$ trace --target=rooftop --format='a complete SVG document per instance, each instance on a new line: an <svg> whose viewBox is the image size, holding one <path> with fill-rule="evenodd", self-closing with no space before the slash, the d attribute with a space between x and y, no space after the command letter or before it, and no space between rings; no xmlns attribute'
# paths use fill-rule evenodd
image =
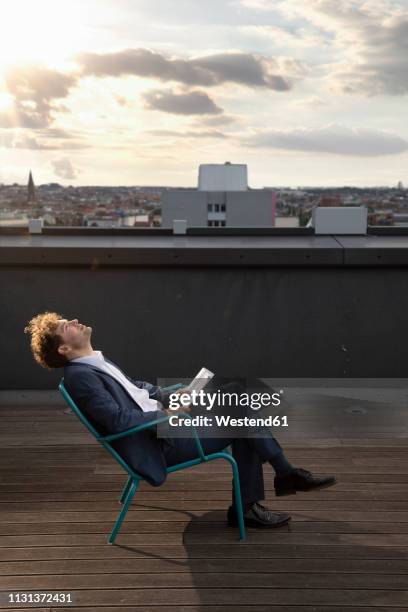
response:
<svg viewBox="0 0 408 612"><path fill-rule="evenodd" d="M277 499L274 495L272 472L265 467L268 506L292 514L290 526L266 531L249 530L247 541L239 542L237 530L227 527L224 513L230 502L230 474L226 465L219 461L171 475L162 487L154 488L144 484L127 516L115 546L105 543L118 511L118 499L126 477L119 467L62 405L33 405L34 396L25 404L1 406L0 469L1 591L73 591L77 607L87 612L122 612L170 610L194 612L306 612L377 612L401 612L408 607L407 572L408 525L407 514L408 476L407 411L391 407L386 429L374 404L364 414L348 410L356 401L349 398L332 398L329 419L326 397L286 410L293 426L278 436L292 462L319 474L335 473L339 483L329 490Z"/></svg>
<svg viewBox="0 0 408 612"><path fill-rule="evenodd" d="M408 609L408 426L406 369L408 346L404 339L408 301L406 270L408 263L408 231L373 230L366 236L314 236L312 231L205 230L176 236L169 230L79 230L44 230L41 235L0 233L0 281L2 288L2 343L8 357L0 370L0 591L74 591L78 607L85 612L162 612L368 612L402 612ZM221 461L171 475L161 488L143 485L128 514L115 546L106 543L117 513L125 475L62 403L56 388L62 372L47 373L33 362L22 329L31 316L48 308L93 324L96 348L100 348L132 376L153 382L156 376L191 377L204 365L224 376L303 377L299 384L320 390L307 401L297 396L284 408L290 425L276 434L292 463L319 474L335 474L339 484L327 490L282 498L274 497L272 469L265 467L268 506L292 514L290 526L268 531L249 530L247 542L239 542L237 531L226 525L225 512L230 502L230 472ZM332 377L343 390L321 390ZM387 396L398 388L403 396ZM361 396L360 386L372 391Z"/></svg>

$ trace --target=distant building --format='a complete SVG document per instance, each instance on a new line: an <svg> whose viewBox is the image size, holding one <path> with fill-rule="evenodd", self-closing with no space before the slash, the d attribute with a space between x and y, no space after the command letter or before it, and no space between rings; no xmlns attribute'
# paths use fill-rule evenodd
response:
<svg viewBox="0 0 408 612"><path fill-rule="evenodd" d="M36 201L36 195L34 181L33 179L31 170L30 169L29 176L29 177L27 189L27 203L30 204L34 204Z"/></svg>
<svg viewBox="0 0 408 612"><path fill-rule="evenodd" d="M42 207L41 198L38 198L31 170L30 169L28 182L27 187L27 199L28 217L35 219L41 218L43 211Z"/></svg>
<svg viewBox="0 0 408 612"><path fill-rule="evenodd" d="M299 218L296 216L291 216L281 217L277 216L275 220L275 227L284 228L296 228L300 226L299 222Z"/></svg>
<svg viewBox="0 0 408 612"><path fill-rule="evenodd" d="M121 224L121 220L119 217L112 215L106 215L100 216L95 215L91 216L86 216L85 221L85 225L88 227L100 227L104 228L119 227Z"/></svg>
<svg viewBox="0 0 408 612"><path fill-rule="evenodd" d="M136 214L121 214L97 213L95 214L86 215L85 220L85 225L88 227L100 227L104 228L117 227L149 227L151 224L149 215L147 214L140 215Z"/></svg>
<svg viewBox="0 0 408 612"><path fill-rule="evenodd" d="M248 181L247 166L243 164L231 164L231 162L225 162L225 164L202 164L199 166L198 191L246 191L248 188Z"/></svg>
<svg viewBox="0 0 408 612"><path fill-rule="evenodd" d="M174 219L185 219L188 227L270 227L275 225L276 199L276 192L265 189L249 189L247 183L247 166L242 164L233 164L227 162L223 164L204 164L199 167L198 189L176 189L165 192L162 197L162 227L172 227Z"/></svg>
<svg viewBox="0 0 408 612"><path fill-rule="evenodd" d="M408 225L408 213L398 213L392 212L392 217L393 225L401 227L407 227Z"/></svg>
<svg viewBox="0 0 408 612"><path fill-rule="evenodd" d="M392 210L378 209L368 213L368 225L378 226L376 225L385 226L390 226L394 225L406 226L408 218L407 215L395 215Z"/></svg>
<svg viewBox="0 0 408 612"><path fill-rule="evenodd" d="M338 207L342 205L342 199L341 195L338 193L336 194L325 194L321 196L319 206L322 207Z"/></svg>
<svg viewBox="0 0 408 612"><path fill-rule="evenodd" d="M136 227L150 227L151 223L150 218L148 214L139 214L135 216L134 224L132 224Z"/></svg>
<svg viewBox="0 0 408 612"><path fill-rule="evenodd" d="M28 218L26 215L15 212L9 211L11 212L0 212L0 227L28 227Z"/></svg>
<svg viewBox="0 0 408 612"><path fill-rule="evenodd" d="M43 221L44 225L48 225L48 226L52 225L56 225L56 216L50 212L45 212L42 216Z"/></svg>

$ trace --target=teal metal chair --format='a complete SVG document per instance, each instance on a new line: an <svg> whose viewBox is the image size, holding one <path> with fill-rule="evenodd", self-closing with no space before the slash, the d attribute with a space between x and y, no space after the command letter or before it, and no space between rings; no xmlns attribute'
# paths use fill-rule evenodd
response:
<svg viewBox="0 0 408 612"><path fill-rule="evenodd" d="M117 461L128 475L127 481L120 496L119 501L122 507L108 540L110 544L114 543L140 482L144 478L133 470L111 445L113 441L141 431L167 421L171 416L163 417L145 424L133 427L122 432L105 436L101 436L80 410L64 386L64 378L59 385L59 390L66 401L76 415L90 432ZM235 503L238 521L240 539L245 540L246 536L243 513L238 467L235 460L227 449L221 452L216 452L205 455L195 427L191 426L197 447L198 457L194 459L167 468L167 473L174 472L216 459L224 459L228 461L232 468L235 498ZM174 391L183 386L182 383L164 388L168 391Z"/></svg>

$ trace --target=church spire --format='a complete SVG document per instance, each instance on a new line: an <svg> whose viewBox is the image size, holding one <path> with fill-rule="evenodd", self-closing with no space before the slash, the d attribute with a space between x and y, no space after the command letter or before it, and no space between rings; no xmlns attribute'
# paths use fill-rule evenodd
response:
<svg viewBox="0 0 408 612"><path fill-rule="evenodd" d="M30 170L29 174L28 187L28 193L27 202L30 203L34 203L36 200L35 186L34 183L31 170Z"/></svg>

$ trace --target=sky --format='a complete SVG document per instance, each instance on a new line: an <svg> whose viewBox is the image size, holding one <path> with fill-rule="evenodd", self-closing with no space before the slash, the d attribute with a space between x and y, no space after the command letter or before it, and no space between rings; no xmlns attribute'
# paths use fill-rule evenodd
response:
<svg viewBox="0 0 408 612"><path fill-rule="evenodd" d="M26 183L31 168L36 184L54 182L66 185L147 185L196 186L199 163L247 163L250 186L395 186L400 180L408 184L408 123L407 119L408 65L408 0L163 0L13 0L0 24L0 183Z"/></svg>

